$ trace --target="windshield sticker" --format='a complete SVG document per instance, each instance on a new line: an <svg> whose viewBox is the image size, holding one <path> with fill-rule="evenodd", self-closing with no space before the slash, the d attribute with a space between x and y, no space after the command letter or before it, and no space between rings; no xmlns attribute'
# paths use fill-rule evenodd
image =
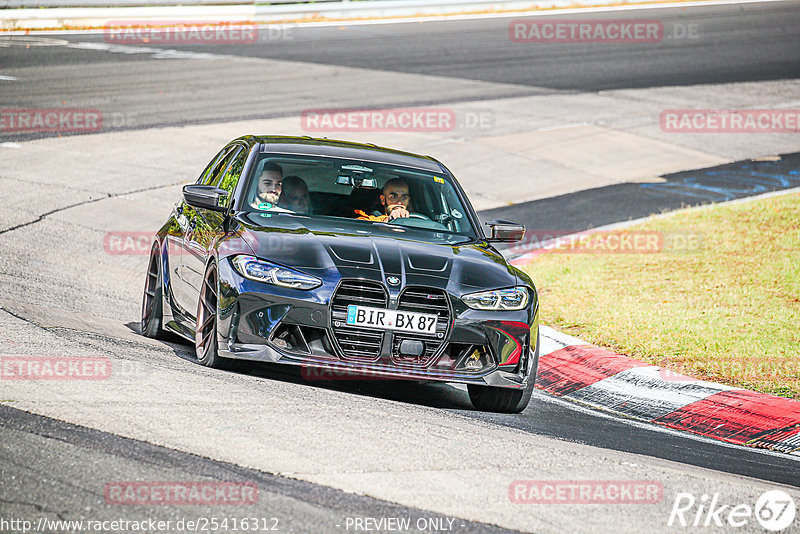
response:
<svg viewBox="0 0 800 534"><path fill-rule="evenodd" d="M268 202L263 202L258 205L258 208L264 210L268 210L272 208L273 206L274 205Z"/></svg>
<svg viewBox="0 0 800 534"><path fill-rule="evenodd" d="M451 210L451 214L454 218L459 219L460 219L463 217L462 213L457 210L458 209L453 209Z"/></svg>
<svg viewBox="0 0 800 534"><path fill-rule="evenodd" d="M436 176L434 176L433 179L436 182L442 184L444 184L444 179L440 177Z"/></svg>

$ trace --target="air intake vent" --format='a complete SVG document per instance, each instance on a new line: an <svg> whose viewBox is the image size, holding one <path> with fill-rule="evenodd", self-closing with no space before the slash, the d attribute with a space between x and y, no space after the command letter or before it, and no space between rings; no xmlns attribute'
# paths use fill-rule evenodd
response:
<svg viewBox="0 0 800 534"><path fill-rule="evenodd" d="M438 315L435 337L431 336L401 332L395 332L392 344L392 359L395 363L418 366L427 366L437 354L446 339L450 321L450 310L449 303L446 293L442 290L438 289L412 286L405 289L399 299L398 310L411 311ZM402 340L421 340L425 347L424 352L421 356L415 357L401 355L400 348Z"/></svg>
<svg viewBox="0 0 800 534"><path fill-rule="evenodd" d="M385 333L379 330L356 327L346 325L347 307L352 304L380 308L386 308L388 304L388 296L382 285L376 282L360 280L343 280L332 298L331 317L335 341L343 357L350 360L371 361L378 360Z"/></svg>

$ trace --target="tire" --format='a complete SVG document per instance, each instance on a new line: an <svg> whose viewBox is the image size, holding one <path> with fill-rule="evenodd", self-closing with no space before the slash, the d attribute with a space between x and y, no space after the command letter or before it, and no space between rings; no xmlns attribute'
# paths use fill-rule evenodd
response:
<svg viewBox="0 0 800 534"><path fill-rule="evenodd" d="M205 366L219 369L228 368L230 360L220 357L218 353L217 336L217 300L218 290L216 266L212 263L208 267L205 274L199 297L195 333L195 349L198 362Z"/></svg>
<svg viewBox="0 0 800 534"><path fill-rule="evenodd" d="M160 255L160 249L157 241L153 246L148 263L147 273L142 302L142 311L140 327L142 334L147 337L157 339L162 339L166 336L163 327L163 316L162 279Z"/></svg>
<svg viewBox="0 0 800 534"><path fill-rule="evenodd" d="M523 389L512 389L468 384L468 391L471 402L476 409L483 411L505 413L520 413L528 406L534 387L537 369L532 369L527 386ZM537 341L535 354L530 365L538 365L539 345L539 337L537 333Z"/></svg>
<svg viewBox="0 0 800 534"><path fill-rule="evenodd" d="M527 406L532 394L533 388L531 384L524 389L513 389L484 386L469 384L468 389L470 399L474 407L481 411L508 413L521 413Z"/></svg>

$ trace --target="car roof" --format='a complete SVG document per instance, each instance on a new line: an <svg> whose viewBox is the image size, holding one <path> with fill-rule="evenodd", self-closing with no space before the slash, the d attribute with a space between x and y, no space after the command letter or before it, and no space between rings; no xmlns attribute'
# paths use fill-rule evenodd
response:
<svg viewBox="0 0 800 534"><path fill-rule="evenodd" d="M245 136L242 140L247 141L251 145L257 143L261 145L260 152L312 155L318 155L399 165L437 172L445 172L442 164L432 157L401 151L375 145L338 140L308 137L276 136Z"/></svg>

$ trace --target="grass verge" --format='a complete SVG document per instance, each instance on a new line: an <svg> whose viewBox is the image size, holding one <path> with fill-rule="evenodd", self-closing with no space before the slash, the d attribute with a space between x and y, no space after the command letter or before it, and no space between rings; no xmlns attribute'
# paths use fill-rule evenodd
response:
<svg viewBox="0 0 800 534"><path fill-rule="evenodd" d="M656 218L625 230L628 236L640 236L639 252L611 252L622 239L613 240L608 232L581 247L564 248L538 256L523 269L532 276L540 292L541 321L560 330L643 361L695 377L800 400L800 194L794 193L741 203L687 210L662 218ZM652 252L653 235L657 236L659 252Z"/></svg>

